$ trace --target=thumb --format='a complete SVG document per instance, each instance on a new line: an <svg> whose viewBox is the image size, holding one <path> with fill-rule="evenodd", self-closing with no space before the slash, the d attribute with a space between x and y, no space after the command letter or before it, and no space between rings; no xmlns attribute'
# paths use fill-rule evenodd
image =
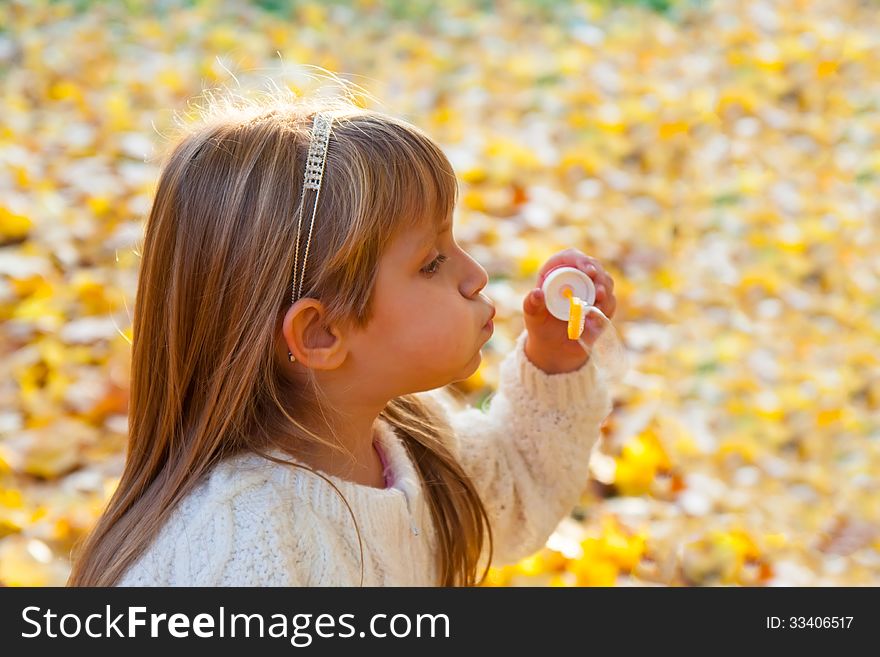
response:
<svg viewBox="0 0 880 657"><path fill-rule="evenodd" d="M543 290L540 288L534 288L526 297L523 304L523 314L539 318L548 313L545 302Z"/></svg>

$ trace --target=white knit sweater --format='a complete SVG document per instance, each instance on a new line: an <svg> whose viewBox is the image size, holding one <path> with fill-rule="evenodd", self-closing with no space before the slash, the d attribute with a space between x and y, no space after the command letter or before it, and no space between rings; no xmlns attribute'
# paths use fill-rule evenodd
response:
<svg viewBox="0 0 880 657"><path fill-rule="evenodd" d="M360 582L360 553L354 523L343 501L327 482L307 470L284 466L250 453L236 455L218 463L176 507L154 541L118 582L117 586L355 586ZM442 389L418 394L442 413L454 430L453 450L477 488L492 523L494 545L493 566L516 561L538 551L579 499L588 480L588 463L602 423L611 410L611 396L592 357L579 371L550 375L537 368L524 354L525 329L499 367L499 384L486 411L459 404ZM417 471L393 428L380 418L377 432L394 482L390 488L379 489L326 474L343 493L357 519L363 541L365 586L433 586L439 582L435 564L436 537ZM484 551L479 572L486 565Z"/></svg>

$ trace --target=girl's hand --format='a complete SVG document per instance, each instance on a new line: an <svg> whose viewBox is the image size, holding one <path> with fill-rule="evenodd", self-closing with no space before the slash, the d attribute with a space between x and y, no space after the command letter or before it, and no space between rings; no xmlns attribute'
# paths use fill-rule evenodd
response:
<svg viewBox="0 0 880 657"><path fill-rule="evenodd" d="M572 248L560 252L549 258L539 271L537 287L528 294L523 303L524 320L528 334L525 345L525 352L530 361L548 374L571 372L583 366L590 357L577 340L568 339L567 322L554 317L547 309L541 287L547 274L553 269L562 265L575 267L587 274L592 280L596 289L596 305L610 320L616 311L616 299L613 293L614 281L596 260L576 249ZM587 313L584 329L581 340L591 347L604 329L604 321L594 313Z"/></svg>

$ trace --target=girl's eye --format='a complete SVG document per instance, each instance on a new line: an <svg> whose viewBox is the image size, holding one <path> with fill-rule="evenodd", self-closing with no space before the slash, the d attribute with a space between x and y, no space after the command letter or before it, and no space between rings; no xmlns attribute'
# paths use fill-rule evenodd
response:
<svg viewBox="0 0 880 657"><path fill-rule="evenodd" d="M447 260L447 256L441 253L434 260L421 270L424 273L431 275L435 274L439 269L439 264Z"/></svg>

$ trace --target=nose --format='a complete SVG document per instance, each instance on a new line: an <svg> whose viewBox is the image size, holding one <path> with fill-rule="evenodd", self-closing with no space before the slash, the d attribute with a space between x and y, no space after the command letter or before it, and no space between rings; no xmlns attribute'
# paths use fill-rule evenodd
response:
<svg viewBox="0 0 880 657"><path fill-rule="evenodd" d="M462 249L467 265L466 272L462 279L460 286L460 290L463 296L469 299L475 300L479 298L491 309L489 320L493 319L496 311L493 302L481 291L488 285L489 277L485 268L480 265L477 261Z"/></svg>
<svg viewBox="0 0 880 657"><path fill-rule="evenodd" d="M469 255L468 256L472 264L471 271L465 280L463 292L468 298L472 298L478 295L487 285L489 281L487 270Z"/></svg>

